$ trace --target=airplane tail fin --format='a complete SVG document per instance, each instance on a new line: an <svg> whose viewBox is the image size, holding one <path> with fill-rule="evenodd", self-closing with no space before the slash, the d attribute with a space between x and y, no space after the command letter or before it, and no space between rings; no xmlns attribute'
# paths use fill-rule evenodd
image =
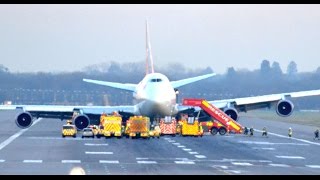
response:
<svg viewBox="0 0 320 180"><path fill-rule="evenodd" d="M148 22L146 19L146 74L154 73L154 69L153 60L151 48L150 38L149 33Z"/></svg>

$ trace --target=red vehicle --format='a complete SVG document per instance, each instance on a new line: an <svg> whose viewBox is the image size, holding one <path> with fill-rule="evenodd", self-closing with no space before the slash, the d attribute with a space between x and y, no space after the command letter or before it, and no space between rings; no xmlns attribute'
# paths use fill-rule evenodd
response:
<svg viewBox="0 0 320 180"><path fill-rule="evenodd" d="M225 135L228 131L228 129L220 123L217 121L208 121L206 122L200 122L200 124L203 128L203 130L209 132L213 135L215 135L219 132L220 135Z"/></svg>

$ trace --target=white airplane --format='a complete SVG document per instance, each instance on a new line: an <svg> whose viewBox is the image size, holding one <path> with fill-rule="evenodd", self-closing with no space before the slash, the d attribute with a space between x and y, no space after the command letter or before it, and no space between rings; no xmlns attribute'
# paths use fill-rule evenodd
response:
<svg viewBox="0 0 320 180"><path fill-rule="evenodd" d="M154 72L150 40L149 36L148 23L146 23L146 48L147 52L146 63L146 74L142 81L137 84L110 82L87 79L83 79L83 81L87 82L125 90L132 92L136 104L131 106L68 106L46 105L1 105L0 110L11 109L21 109L23 112L18 113L15 121L18 127L23 128L27 128L31 126L34 118L44 117L45 118L51 118L68 119L72 118L74 112L80 113L73 119L74 123L79 130L83 129L99 118L102 113L111 113L117 110L122 116L140 115L152 117L161 116L175 116L180 112L193 111L195 112L201 109L181 105L176 103L176 94L175 89L182 86L211 77L215 75L215 73L208 74L176 81L171 81L163 74ZM212 104L221 109L233 119L238 120L238 112L244 112L255 109L269 107L275 105L277 114L284 117L291 115L291 114L295 105L288 99L298 97L320 95L320 90L313 90L309 91L305 91L286 93L275 94L260 96L221 100L209 101Z"/></svg>

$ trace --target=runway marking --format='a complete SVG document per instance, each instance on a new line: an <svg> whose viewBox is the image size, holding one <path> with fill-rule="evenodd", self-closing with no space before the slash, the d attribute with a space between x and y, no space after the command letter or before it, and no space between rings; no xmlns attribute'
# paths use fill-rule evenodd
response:
<svg viewBox="0 0 320 180"><path fill-rule="evenodd" d="M173 143L177 142L173 140L168 140L168 142Z"/></svg>
<svg viewBox="0 0 320 180"><path fill-rule="evenodd" d="M99 155L104 154L113 154L113 152L85 152L85 154L101 154Z"/></svg>
<svg viewBox="0 0 320 180"><path fill-rule="evenodd" d="M85 139L75 138L69 138L55 137L27 137L28 139L32 139L47 140L63 140L78 141L82 141ZM86 140L88 140L87 138Z"/></svg>
<svg viewBox="0 0 320 180"><path fill-rule="evenodd" d="M244 163L238 162L230 162L234 165L245 166L252 166L253 164L245 162Z"/></svg>
<svg viewBox="0 0 320 180"><path fill-rule="evenodd" d="M146 160L150 158L145 158L137 157L136 160Z"/></svg>
<svg viewBox="0 0 320 180"><path fill-rule="evenodd" d="M81 160L62 160L61 163L81 163Z"/></svg>
<svg viewBox="0 0 320 180"><path fill-rule="evenodd" d="M108 144L96 144L90 143L86 143L83 145L90 146L108 146Z"/></svg>
<svg viewBox="0 0 320 180"><path fill-rule="evenodd" d="M236 174L240 174L242 172L239 170L224 170L227 172L231 172Z"/></svg>
<svg viewBox="0 0 320 180"><path fill-rule="evenodd" d="M306 159L304 157L298 156L275 156L278 158L292 159Z"/></svg>
<svg viewBox="0 0 320 180"><path fill-rule="evenodd" d="M173 143L171 144L179 146L181 144L179 143Z"/></svg>
<svg viewBox="0 0 320 180"><path fill-rule="evenodd" d="M2 163L6 161L2 159L1 160L0 158L0 163Z"/></svg>
<svg viewBox="0 0 320 180"><path fill-rule="evenodd" d="M33 126L42 120L44 118L40 118L36 120L35 120L32 125L28 128L24 129L22 129L13 135L11 136L3 142L0 145L0 150L1 150L8 145L13 141L20 136L25 132L31 128Z"/></svg>
<svg viewBox="0 0 320 180"><path fill-rule="evenodd" d="M182 148L185 148L185 146L181 145L176 147Z"/></svg>
<svg viewBox="0 0 320 180"><path fill-rule="evenodd" d="M193 149L182 149L185 151L191 151Z"/></svg>
<svg viewBox="0 0 320 180"><path fill-rule="evenodd" d="M283 164L269 164L270 166L279 167L291 167L289 165Z"/></svg>
<svg viewBox="0 0 320 180"><path fill-rule="evenodd" d="M181 160L190 160L187 158L176 158L174 159Z"/></svg>
<svg viewBox="0 0 320 180"><path fill-rule="evenodd" d="M218 167L224 169L228 169L228 166L220 165L213 165L210 167L217 168Z"/></svg>
<svg viewBox="0 0 320 180"><path fill-rule="evenodd" d="M307 140L291 137L291 138L287 136L282 135L274 133L268 132L268 134L269 134L280 137L289 139L293 139L299 141L311 144L320 146L320 143L312 142ZM262 131L255 129L256 131L261 132L262 132Z"/></svg>
<svg viewBox="0 0 320 180"><path fill-rule="evenodd" d="M169 138L163 138L166 140L172 140Z"/></svg>
<svg viewBox="0 0 320 180"><path fill-rule="evenodd" d="M42 163L44 161L40 160L23 160L23 163Z"/></svg>
<svg viewBox="0 0 320 180"><path fill-rule="evenodd" d="M262 141L263 142L255 141L239 141L239 143L253 144L266 145L304 145L309 146L309 144L297 143L274 143Z"/></svg>
<svg viewBox="0 0 320 180"><path fill-rule="evenodd" d="M208 158L206 156L202 155L195 155L196 158Z"/></svg>
<svg viewBox="0 0 320 180"><path fill-rule="evenodd" d="M223 162L227 162L238 161L239 162L240 161L255 162L273 162L269 160L258 160L244 159L227 159L223 158L225 159L219 161Z"/></svg>
<svg viewBox="0 0 320 180"><path fill-rule="evenodd" d="M190 154L198 154L198 152L187 152Z"/></svg>
<svg viewBox="0 0 320 180"><path fill-rule="evenodd" d="M252 149L256 149L265 150L275 150L275 148L266 148L256 147L252 147Z"/></svg>
<svg viewBox="0 0 320 180"><path fill-rule="evenodd" d="M99 163L103 163L112 164L119 164L119 161L117 160L99 160Z"/></svg>
<svg viewBox="0 0 320 180"><path fill-rule="evenodd" d="M137 163L142 164L157 164L157 162L155 161L137 161Z"/></svg>
<svg viewBox="0 0 320 180"><path fill-rule="evenodd" d="M196 164L192 161L173 161L177 164Z"/></svg>
<svg viewBox="0 0 320 180"><path fill-rule="evenodd" d="M314 168L320 168L320 165L306 165L307 167Z"/></svg>

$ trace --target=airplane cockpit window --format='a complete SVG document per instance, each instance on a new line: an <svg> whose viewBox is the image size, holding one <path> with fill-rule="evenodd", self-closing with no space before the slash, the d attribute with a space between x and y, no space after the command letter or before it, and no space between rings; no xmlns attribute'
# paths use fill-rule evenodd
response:
<svg viewBox="0 0 320 180"><path fill-rule="evenodd" d="M157 78L159 79L151 79L151 82L161 82L163 80L161 79Z"/></svg>

